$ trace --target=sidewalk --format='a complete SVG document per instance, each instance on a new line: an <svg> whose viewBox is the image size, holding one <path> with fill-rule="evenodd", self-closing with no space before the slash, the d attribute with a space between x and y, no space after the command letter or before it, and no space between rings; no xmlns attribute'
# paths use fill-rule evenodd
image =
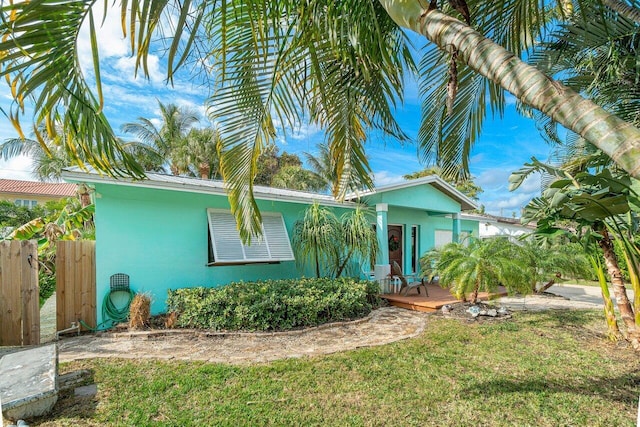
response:
<svg viewBox="0 0 640 427"><path fill-rule="evenodd" d="M596 286L591 286L572 284L553 285L547 292L558 296L556 298L546 295L531 295L524 297L504 297L497 300L497 302L512 310L523 310L538 311L552 309L601 309L604 305L600 288ZM628 299L633 300L634 294L632 290L627 290ZM610 287L610 293L614 304L616 303L614 293Z"/></svg>

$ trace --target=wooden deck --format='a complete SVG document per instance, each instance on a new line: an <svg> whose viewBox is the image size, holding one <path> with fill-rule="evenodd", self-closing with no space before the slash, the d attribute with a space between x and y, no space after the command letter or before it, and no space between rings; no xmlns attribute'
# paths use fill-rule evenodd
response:
<svg viewBox="0 0 640 427"><path fill-rule="evenodd" d="M419 295L416 289L413 289L405 296L398 294L381 294L380 297L387 300L392 305L411 310L427 312L434 312L438 310L446 304L452 304L460 302L448 289L444 289L436 285L427 285L429 295L425 297L422 289ZM506 289L500 286L496 293L490 294L483 292L479 292L479 299L486 300L507 295Z"/></svg>

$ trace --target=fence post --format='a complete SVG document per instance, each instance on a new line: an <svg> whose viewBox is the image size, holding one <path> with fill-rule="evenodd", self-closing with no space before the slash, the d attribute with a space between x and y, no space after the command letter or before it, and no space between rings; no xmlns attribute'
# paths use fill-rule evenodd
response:
<svg viewBox="0 0 640 427"><path fill-rule="evenodd" d="M94 327L96 322L96 297L95 260L95 241L58 241L56 251L56 323L58 331L69 328L72 322L77 322L81 320L88 325Z"/></svg>
<svg viewBox="0 0 640 427"><path fill-rule="evenodd" d="M39 304L37 243L33 241L21 241L16 240L0 242L0 345L27 345L40 344L39 327Z"/></svg>

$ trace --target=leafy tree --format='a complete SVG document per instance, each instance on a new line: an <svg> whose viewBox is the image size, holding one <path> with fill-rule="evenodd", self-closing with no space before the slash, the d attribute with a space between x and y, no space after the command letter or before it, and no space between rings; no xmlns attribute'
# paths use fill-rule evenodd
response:
<svg viewBox="0 0 640 427"><path fill-rule="evenodd" d="M30 209L23 206L18 206L14 203L10 201L4 201L0 201L0 227L16 227L28 222L36 217L40 216L43 207L37 205L33 208Z"/></svg>
<svg viewBox="0 0 640 427"><path fill-rule="evenodd" d="M257 164L258 172L254 182L255 184L279 188L283 188L306 191L322 191L326 189L326 181L316 173L310 170L303 168L301 159L295 154L288 153L285 151L281 154L278 153L279 149L275 144L270 144L260 156Z"/></svg>
<svg viewBox="0 0 640 427"><path fill-rule="evenodd" d="M510 292L530 293L536 278L535 264L529 251L505 238L481 239L470 238L468 244L456 243L450 243L439 249L435 249L422 256L420 260L423 274L439 276L439 282L441 286L449 288L458 299L465 299L468 294L472 303L477 303L479 291L495 292L500 284Z"/></svg>
<svg viewBox="0 0 640 427"><path fill-rule="evenodd" d="M284 188L296 190L315 192L320 192L326 190L326 181L313 172L300 166L289 165L281 167L273 177L272 182L272 186L278 188Z"/></svg>
<svg viewBox="0 0 640 427"><path fill-rule="evenodd" d="M322 207L318 203L314 203L307 208L304 212L303 218L294 224L292 239L292 244L298 256L297 258L302 266L310 259L313 263L315 271L316 277L321 277L321 266L325 266L330 264L330 258L335 252L336 242L340 241L340 222L334 213L326 207Z"/></svg>
<svg viewBox="0 0 640 427"><path fill-rule="evenodd" d="M371 218L366 208L359 206L355 209L342 215L340 219L328 208L315 203L305 210L303 217L294 224L292 243L299 256L297 258L303 267L310 260L314 265L316 276L329 275L340 277L346 270L351 261L374 263L378 248L376 232L371 226Z"/></svg>
<svg viewBox="0 0 640 427"><path fill-rule="evenodd" d="M479 200L479 196L483 191L483 189L475 183L473 177L465 178L464 179L457 177L452 179L445 176L445 180L451 184L457 189L464 194L475 201ZM422 178L427 176L436 175L441 176L443 171L440 167L430 167L417 172L415 172L403 176L404 179L412 180Z"/></svg>
<svg viewBox="0 0 640 427"><path fill-rule="evenodd" d="M74 161L65 148L67 144L65 133L59 123L55 125L56 130L54 136L52 137L42 129L36 133L41 140L25 138L14 138L6 139L0 146L0 158L7 160L22 155L29 157L33 162L33 169L32 174L38 179L42 181L52 181L57 182L61 180L61 176L63 169L74 164Z"/></svg>
<svg viewBox="0 0 640 427"><path fill-rule="evenodd" d="M525 207L522 217L523 222L536 221L536 234L547 237L575 235L586 246L597 245L601 254L603 263L592 260L596 274L600 274L602 263L606 267L616 298L621 317L627 329L628 338L634 346L640 347L640 335L635 313L640 305L637 294L640 290L640 283L633 289L636 294L633 308L628 298L613 245L612 232L629 246L625 251L631 258L638 248L629 242L620 227L621 216L631 213L630 201L636 197L631 187L631 179L624 173L618 173L614 176L608 168L594 174L586 171L572 174L561 168L547 165L533 159L532 163L528 164L510 177L511 188L517 188L529 174L542 170L557 178L539 198L535 198ZM605 282L600 281L606 310L610 305L607 301L608 289ZM607 319L613 318L613 313L605 312ZM629 268L638 268L632 262ZM570 226L566 227L566 221L570 221ZM610 329L614 336L616 330Z"/></svg>
<svg viewBox="0 0 640 427"><path fill-rule="evenodd" d="M39 212L43 215L32 219L15 228L4 240L36 240L38 244L38 251L40 294L40 306L55 292L55 260L56 248L55 241L60 240L71 240L88 239L92 241L95 237L93 223L94 204L83 206L78 198L67 198L57 201L48 202Z"/></svg>
<svg viewBox="0 0 640 427"><path fill-rule="evenodd" d="M577 278L591 278L592 274L590 261L586 255L582 246L576 243L571 243L566 239L551 239L547 240L537 239L528 239L523 245L531 254L538 277L536 285L533 289L535 293L542 293L552 286L568 277Z"/></svg>
<svg viewBox="0 0 640 427"><path fill-rule="evenodd" d="M371 187L370 167L364 151L367 134L374 129L404 142L408 139L393 117L393 108L403 95L405 73L419 71L424 105L437 107L424 109L419 138L423 157L435 156L448 174L468 174L468 156L483 122L487 99L495 112L503 111L507 92L593 143L634 176L640 175L640 131L517 58L550 28L572 14L574 2L564 0L548 3L510 1L442 4L414 1L380 0L376 2L311 0L299 2L269 2L261 1L174 3L120 1L124 34L130 34L137 72L148 74L147 55L158 45L152 42L160 32L166 50L168 82L184 64L193 64L209 84L214 120L220 123L225 148L221 160L222 174L228 183L231 204L245 241L260 230L260 216L251 192L259 155L276 138L275 118L287 128L307 120L323 128L336 170L335 196L343 196L354 174ZM35 0L28 2L10 2L2 7L0 76L8 79L15 103L8 114L15 124L28 96L37 92L34 114L37 127L59 116L68 135L67 149L72 155L82 151L89 163L102 170L141 177L143 169L118 142L104 114L95 23L92 11L95 1L62 0ZM92 93L79 66L77 42L82 24L87 22L93 51L96 91ZM439 49L411 50L407 29L425 38ZM423 55L418 68L412 54ZM447 76L434 83L433 74Z"/></svg>
<svg viewBox="0 0 640 427"><path fill-rule="evenodd" d="M154 171L165 171L165 164L169 163L169 172L174 175L180 175L188 171L188 164L185 160L185 156L179 156L180 151L184 152L187 144L187 136L192 127L199 122L199 117L195 112L189 109L179 107L174 104L164 104L158 101L161 117L161 124L159 128L149 119L140 116L136 122L122 124L122 132L133 134L139 139L141 143L131 143L126 146L129 153L140 159L139 163L144 166L145 170Z"/></svg>

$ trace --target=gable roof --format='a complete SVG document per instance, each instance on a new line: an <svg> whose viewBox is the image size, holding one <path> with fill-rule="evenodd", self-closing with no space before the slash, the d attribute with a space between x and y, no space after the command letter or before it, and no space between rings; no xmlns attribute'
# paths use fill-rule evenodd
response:
<svg viewBox="0 0 640 427"><path fill-rule="evenodd" d="M70 183L49 183L34 181L27 181L4 179L0 179L0 193L9 193L13 194L46 196L59 197L70 197L76 195L76 184Z"/></svg>
<svg viewBox="0 0 640 427"><path fill-rule="evenodd" d="M355 200L359 198L391 191L423 185L427 184L432 186L455 201L459 202L461 206L461 210L470 210L478 208L477 203L458 190L453 186L436 175L431 175L413 180L408 180L397 183L375 188L375 189L362 192L355 192L347 195L346 199L351 200Z"/></svg>
<svg viewBox="0 0 640 427"><path fill-rule="evenodd" d="M62 174L64 179L75 182L102 183L145 188L150 188L220 195L227 196L226 185L222 180L208 180L190 177L168 175L150 172L146 172L146 179L139 180L128 178L114 178L98 173L94 170L84 171L76 167L71 169L65 169ZM307 204L317 202L323 205L346 207L356 207L355 203L347 201L343 202L338 201L332 196L323 194L261 186L254 186L254 198L261 200L267 200L284 201Z"/></svg>

